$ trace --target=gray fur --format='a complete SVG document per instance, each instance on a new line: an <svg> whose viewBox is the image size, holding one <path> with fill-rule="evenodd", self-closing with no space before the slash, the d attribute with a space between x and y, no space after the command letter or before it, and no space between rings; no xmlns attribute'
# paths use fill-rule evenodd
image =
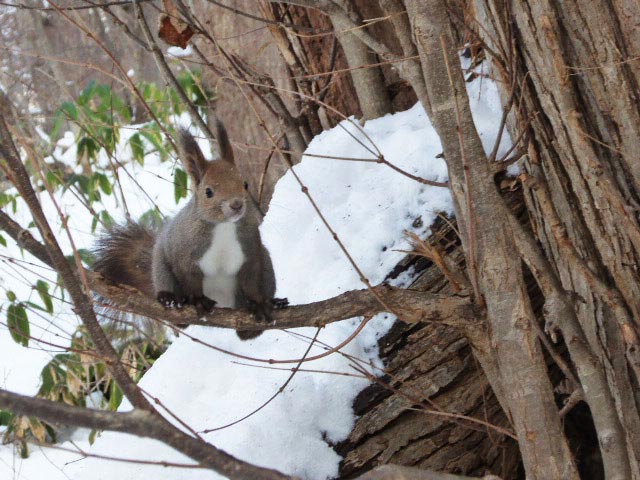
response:
<svg viewBox="0 0 640 480"><path fill-rule="evenodd" d="M234 308L249 308L259 321L270 321L273 308L273 297L275 293L275 277L271 260L268 252L262 243L259 231L260 216L252 203L247 201L242 180L228 161L207 162L189 133L181 132L181 155L194 186L194 195L183 209L162 227L157 236L153 251L152 273L154 294L159 298L163 292L171 292L177 301L192 301L203 296L203 272L198 264L211 244L213 229L222 222L235 220L237 237L245 259L237 274ZM242 217L229 219L229 202L243 201ZM223 143L220 150L229 159L231 150L226 134L218 136ZM204 194L206 187L224 191L215 199L210 199ZM227 164L221 175L224 189L216 182L218 178L212 174L214 164L217 173L223 165L218 162ZM237 332L242 339L253 338L261 332ZM229 185L230 181L238 185Z"/></svg>
<svg viewBox="0 0 640 480"><path fill-rule="evenodd" d="M236 274L233 308L248 308L259 321L270 321L274 306L273 299L276 287L272 263L268 252L262 243L258 229L261 219L258 210L247 198L243 180L233 162L233 152L224 127L218 122L216 130L220 145L221 159L213 162L206 160L193 137L186 131L180 132L179 145L181 159L192 180L193 195L185 207L173 218L165 223L158 232L134 223L116 227L106 233L98 243L95 253L97 258L95 268L111 281L130 285L149 295L153 295L166 305L173 302L175 306L188 302L194 303L197 308L209 308L212 302L203 295L203 273L199 264L212 242L214 228L224 222L235 222L235 235L240 246L242 263ZM261 331L237 332L242 340L257 337ZM206 190L211 190L215 193L209 196ZM204 269L215 272L215 268Z"/></svg>
<svg viewBox="0 0 640 480"><path fill-rule="evenodd" d="M178 297L203 296L202 285L203 275L198 263L211 243L213 229L217 223L207 222L198 218L193 199L174 218L167 222L159 233L153 251L153 281L155 295L164 290L172 292ZM251 301L261 303L271 300L275 293L275 278L271 260L268 252L262 243L257 223L250 217L256 217L252 206L247 205L247 213L237 222L237 235L246 259L238 273L238 290L236 294L236 307L247 307Z"/></svg>

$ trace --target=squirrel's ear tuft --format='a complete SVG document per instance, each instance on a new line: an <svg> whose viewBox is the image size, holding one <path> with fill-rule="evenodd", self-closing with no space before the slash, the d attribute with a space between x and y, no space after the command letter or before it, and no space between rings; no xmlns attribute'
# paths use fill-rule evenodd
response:
<svg viewBox="0 0 640 480"><path fill-rule="evenodd" d="M220 153L220 159L234 164L234 157L233 150L230 143L227 132L224 126L220 120L216 118L216 135L219 147Z"/></svg>
<svg viewBox="0 0 640 480"><path fill-rule="evenodd" d="M187 172L192 179L195 185L198 185L202 179L207 166L207 163L201 150L193 136L187 130L181 129L179 132L179 147L181 160Z"/></svg>

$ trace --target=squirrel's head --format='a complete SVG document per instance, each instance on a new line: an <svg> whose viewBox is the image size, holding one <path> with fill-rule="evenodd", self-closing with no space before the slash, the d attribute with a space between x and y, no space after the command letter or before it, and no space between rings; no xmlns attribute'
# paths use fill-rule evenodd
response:
<svg viewBox="0 0 640 480"><path fill-rule="evenodd" d="M220 160L207 161L192 135L185 130L180 130L180 139L181 159L192 181L192 186L196 210L201 220L213 223L228 222L235 222L241 219L246 211L246 184L241 177L235 164L233 152L224 126L218 121L216 131L220 152Z"/></svg>

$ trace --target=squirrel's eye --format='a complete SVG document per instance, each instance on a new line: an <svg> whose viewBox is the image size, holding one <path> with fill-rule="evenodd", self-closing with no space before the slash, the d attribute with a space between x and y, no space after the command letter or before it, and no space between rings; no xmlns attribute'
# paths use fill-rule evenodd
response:
<svg viewBox="0 0 640 480"><path fill-rule="evenodd" d="M212 198L214 194L213 189L209 187L208 186L205 190L205 195L206 193L207 198Z"/></svg>
<svg viewBox="0 0 640 480"><path fill-rule="evenodd" d="M248 182L245 181L244 184L244 189L247 190L248 190L249 185Z"/></svg>

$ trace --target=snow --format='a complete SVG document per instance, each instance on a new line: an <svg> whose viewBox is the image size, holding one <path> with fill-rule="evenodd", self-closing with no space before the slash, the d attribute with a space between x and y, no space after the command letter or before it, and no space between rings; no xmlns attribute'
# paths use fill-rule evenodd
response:
<svg viewBox="0 0 640 480"><path fill-rule="evenodd" d="M178 58L183 57L187 57L193 54L193 49L190 43L186 48L176 47L178 46L172 46L167 49L167 55Z"/></svg>
<svg viewBox="0 0 640 480"><path fill-rule="evenodd" d="M421 184L381 163L320 158L326 156L376 160L379 151L386 160L410 174L439 182L448 179L439 140L420 104L407 111L369 121L362 127L353 118L315 137L295 171L361 271L373 285L381 282L410 246L404 238L405 229L423 236L439 212L453 213L448 189ZM222 427L252 413L277 392L290 376L290 370L304 354L317 329L307 328L285 331L267 331L257 338L243 343L232 330L190 326L156 362L140 382L144 391L198 432ZM206 440L238 458L310 480L331 478L337 474L340 458L330 446L346 438L356 420L351 407L354 397L369 381L355 374L346 356L336 353L302 365L315 372L298 372L280 395L252 416L232 426L202 434ZM277 296L288 297L292 304L313 302L363 287L360 276L308 201L292 172L288 172L278 183L261 230L264 242L271 253L277 277ZM28 460L17 459L9 446L0 446L0 478L39 480L75 479L79 480L164 478L186 480L220 478L217 474L201 470L106 461L52 449L36 450ZM104 431L91 447L86 436L76 435L74 443L87 452L122 458L191 463L189 459L158 442ZM120 175L134 217L149 208L151 202L139 191L134 178L168 214L177 209L166 191L172 165L151 160L142 168L130 163L131 176ZM487 79L469 84L474 117L487 151L491 151L501 113L496 87ZM381 314L373 318L355 339L340 350L377 375L380 364L375 343L393 323L392 315ZM4 368L6 388L34 393L34 373L42 367L43 359L25 360L16 367L15 358L5 355L6 332L0 332L0 368ZM322 345L337 346L355 331L361 318L334 323L322 329L309 356L324 352ZM74 215L72 227L80 246L91 244L90 218L85 211ZM66 137L59 145L59 157L71 159L74 149ZM79 211L71 196L65 196L64 209ZM112 197L104 205L112 212L120 208ZM407 286L411 279L408 273L394 281ZM500 151L505 152L510 142L505 134ZM269 365L270 358L287 362ZM242 359L222 351L255 359ZM330 374L341 371L352 376ZM124 401L121 411L131 407Z"/></svg>

